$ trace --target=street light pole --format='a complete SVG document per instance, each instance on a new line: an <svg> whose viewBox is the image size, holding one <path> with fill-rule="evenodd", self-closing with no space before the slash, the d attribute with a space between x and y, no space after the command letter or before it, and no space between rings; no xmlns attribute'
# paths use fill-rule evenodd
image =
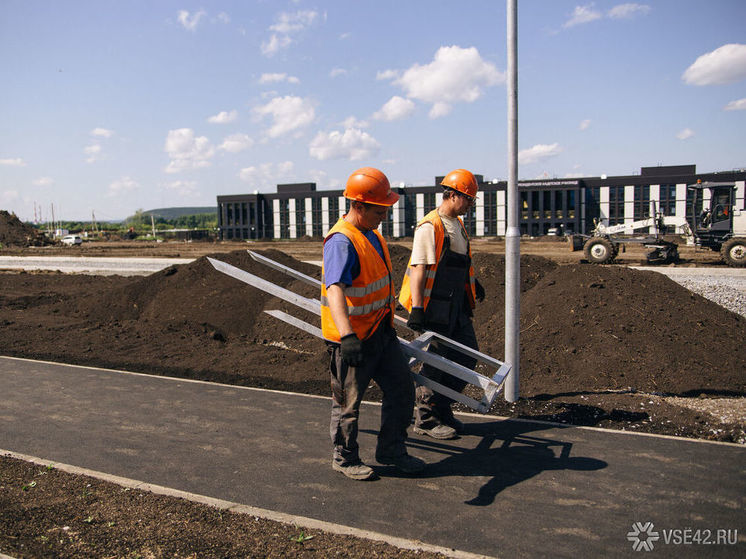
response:
<svg viewBox="0 0 746 559"><path fill-rule="evenodd" d="M517 84L517 0L507 0L507 101L508 123L508 164L507 201L507 220L505 258L505 360L512 368L505 382L504 395L507 402L514 402L519 399L520 323L520 231L518 225L519 209L517 183L518 170L517 151L518 147Z"/></svg>

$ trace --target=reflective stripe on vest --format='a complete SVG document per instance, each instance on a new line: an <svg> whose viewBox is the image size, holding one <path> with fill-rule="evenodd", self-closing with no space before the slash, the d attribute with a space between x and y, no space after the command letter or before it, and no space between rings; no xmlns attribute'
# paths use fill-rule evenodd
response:
<svg viewBox="0 0 746 559"><path fill-rule="evenodd" d="M433 288L438 266L443 253L443 249L446 232L441 219L436 208L425 216L417 225L418 228L425 223L431 223L434 228L436 263L432 265L427 265L425 271L425 284L423 290L423 307L427 308ZM412 308L411 287L410 283L411 255L399 295L399 301L410 313ZM470 263L469 272L469 283L464 284L471 308L475 308L475 283L473 266L471 264L471 255L470 244L468 244L468 255ZM457 218L460 224L468 241L468 235L460 218Z"/></svg>
<svg viewBox="0 0 746 559"><path fill-rule="evenodd" d="M381 245L385 258L383 259L367 238L355 227L341 218L329 232L324 243L335 233L344 234L352 243L360 262L360 273L353 281L352 285L344 289L349 318L355 334L363 341L373 334L383 319L387 317L392 325L395 305L394 287L391 278L391 263L387 245L378 231L374 231ZM327 295L325 275L322 267L321 311L322 335L327 340L339 343L340 337L337 327L332 318Z"/></svg>

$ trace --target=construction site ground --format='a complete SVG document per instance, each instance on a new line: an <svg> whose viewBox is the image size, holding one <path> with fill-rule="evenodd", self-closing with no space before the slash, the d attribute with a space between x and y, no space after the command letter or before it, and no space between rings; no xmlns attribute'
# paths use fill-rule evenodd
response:
<svg viewBox="0 0 746 559"><path fill-rule="evenodd" d="M0 357L0 390L9 397L3 406L2 441L20 455L44 458L26 469L26 476L11 485L5 472L2 481L3 551L21 556L127 557L294 556L314 552L320 556L393 557L400 552L380 541L413 547L425 541L426 557L439 549L493 556L623 556L634 552L627 534L652 521L657 531L691 529L710 530L712 545L674 545L673 540L653 542L657 553L666 556L743 556L743 498L746 488L742 467L746 449L741 446L564 426L543 422L463 415L469 430L458 440L438 441L414 435L408 443L409 451L429 463L423 474L403 476L389 466L375 466L379 479L366 483L349 480L331 470L327 430L328 398ZM362 456L372 464L380 409L367 403L361 413L360 438ZM53 485L61 475L76 509L73 517L33 516L40 509L62 509ZM98 480L66 477L59 462L126 479L113 488ZM263 515L290 523L269 525L264 542L246 538L245 529ZM197 507L196 513L173 496L197 498L209 496L222 510ZM200 534L204 524L227 530L221 542ZM377 542L337 534L346 526L354 536L371 535ZM8 535L35 534L18 547Z"/></svg>
<svg viewBox="0 0 746 559"><path fill-rule="evenodd" d="M392 521L395 531L371 521L353 503L343 524L488 555L570 555L589 548L623 554L632 549L625 535L637 520L675 529L707 524L721 513L704 510L708 500L730 513L732 522L706 528L738 529L743 536L743 475L737 467L744 453L746 361L743 350L746 320L655 272L628 269L643 262L645 250L635 247L619 255L620 266L589 266L560 239L522 241L521 399L511 405L500 398L485 418L467 417L477 431L457 441L442 443L413 438L411 450L431 463L423 479L400 478L382 467L380 479L354 498L385 485L391 500L416 516L418 501L431 492L447 500L436 502L446 511L423 514L421 527L406 533L407 520ZM65 384L70 372L4 359L22 373L7 388L2 409L6 450L273 510L273 502L244 498L245 492L277 487L303 496L302 506L341 509L345 506L318 507L319 497L351 483L329 469L328 404L327 363L323 343L264 314L263 309L280 308L313 322L317 320L214 271L201 256L209 254L311 297L319 294L250 260L245 249L253 249L318 278L319 240L260 243L86 242L80 247L5 247L0 256L61 255L177 258L187 260L147 276L111 276L9 271L0 273L0 355L116 369L179 378L183 381L99 372L84 373L85 382ZM19 530L15 540L9 526L49 525L53 533L64 508L73 508L78 524L70 525L50 556L107 556L86 545L100 545L118 524L126 545L108 556L250 556L274 556L303 553L333 556L336 544L320 531L304 543L289 539L300 531L260 526L260 536L246 536L250 521L231 525L250 544L242 548L210 512L139 491L136 501L186 520L170 530L206 553L172 544L156 512L150 542L139 542L133 533L150 517L146 509L128 524L126 511L137 510L128 493L102 487L93 501L112 507L123 521L79 518L87 502L76 493L76 476L3 457L0 496L18 516L0 513L6 536L0 536L0 550L15 556L41 557L54 539L44 533ZM273 417L245 405L203 437L208 450L178 449L179 434L205 429L201 420L191 421L178 394L144 405L147 389L116 387L119 377L195 390L216 413L224 395L247 393L248 387L279 390L307 396L294 396L251 390L251 395L265 394L284 414L266 438L261 427ZM474 241L475 269L488 295L474 313L481 350L500 358L503 352L504 244L496 240ZM227 478L217 473L227 451L265 453L274 445L291 454L296 474L280 473L286 466L252 458L264 473L233 468ZM129 431L130 440L168 451L162 459L144 449L76 461L84 448L105 445L106 434L133 422L143 428ZM711 266L714 275L724 268L715 254L681 246L682 266ZM395 556L368 540L343 540L341 556ZM108 412L97 403L87 421L78 424L78 401L88 402L97 389L104 404L121 397L125 410ZM741 444L737 446L570 428L570 424ZM374 404L364 410L362 445L371 450L378 414ZM400 280L409 252L406 242L391 244L396 280ZM296 423L288 410L300 402L311 402L307 420ZM619 528L595 531L600 509ZM702 481L687 483L701 466L718 489ZM65 450L57 428L69 429L73 448ZM48 418L20 420L11 410L16 408ZM24 491L13 484L22 476L39 483ZM218 444L228 423L241 432ZM162 430L172 435L169 444L149 440ZM322 515L291 507L286 512L319 519ZM536 526L535 532L516 538L516 526ZM165 475L151 479L147 473L156 461ZM660 479L650 500L631 501L631 494L648 495ZM179 474L191 466L200 470L194 479ZM131 466L131 470L111 470L105 461ZM198 489L207 477L220 491ZM34 446L35 440L48 439L61 447ZM38 497L42 483L57 499ZM465 533L466 543L448 540L454 532ZM39 401L25 404L19 394L28 392ZM380 395L373 385L367 394L374 402ZM141 420L140 405L154 407ZM593 498L586 491L594 486L602 492ZM52 376L34 379L30 369ZM4 364L3 383L13 379ZM188 379L213 382L209 385L182 382ZM65 398L53 406L49 394ZM22 546L41 546L26 554ZM576 498L563 494L574 486ZM461 487L457 496L444 489ZM212 456L203 464L200 451Z"/></svg>

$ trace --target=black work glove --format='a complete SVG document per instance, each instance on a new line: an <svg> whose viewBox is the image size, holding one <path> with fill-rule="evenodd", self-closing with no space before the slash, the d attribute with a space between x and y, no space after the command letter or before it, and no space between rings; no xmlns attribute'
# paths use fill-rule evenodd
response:
<svg viewBox="0 0 746 559"><path fill-rule="evenodd" d="M418 332L423 332L425 329L425 315L423 307L413 307L410 313L409 318L407 322L407 326L411 329Z"/></svg>
<svg viewBox="0 0 746 559"><path fill-rule="evenodd" d="M484 300L485 296L485 292L484 288L479 281L475 278L475 296L477 301L481 303Z"/></svg>
<svg viewBox="0 0 746 559"><path fill-rule="evenodd" d="M361 365L363 361L362 341L358 338L356 334L352 333L341 338L341 355L344 361L345 361L351 366L355 367Z"/></svg>

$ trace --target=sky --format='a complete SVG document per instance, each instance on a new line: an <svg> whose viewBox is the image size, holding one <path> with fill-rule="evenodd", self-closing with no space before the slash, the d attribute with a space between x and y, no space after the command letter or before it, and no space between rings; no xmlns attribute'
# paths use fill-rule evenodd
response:
<svg viewBox="0 0 746 559"><path fill-rule="evenodd" d="M506 3L498 0L232 0L89 0L0 0L0 207L27 221L51 219L52 206L57 220L119 220L141 209L216 205L217 195L276 191L277 183L316 182L318 190L341 188L352 171L365 165L382 169L393 185L433 185L435 177L463 167L490 180L507 178ZM746 4L743 0L650 0L646 2L538 0L518 0L518 91L519 179L638 174L641 166L696 164L699 173L746 168Z"/></svg>

